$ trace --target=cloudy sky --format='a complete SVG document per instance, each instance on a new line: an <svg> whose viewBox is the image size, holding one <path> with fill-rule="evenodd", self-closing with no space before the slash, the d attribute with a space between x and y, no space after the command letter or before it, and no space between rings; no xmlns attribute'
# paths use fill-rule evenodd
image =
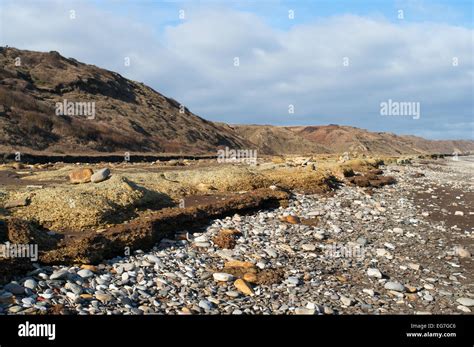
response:
<svg viewBox="0 0 474 347"><path fill-rule="evenodd" d="M473 6L470 0L446 1L431 0L383 1L302 0L298 1L258 0L221 1L217 0L185 1L136 0L122 1L104 1L0 0L0 44L25 49L43 51L57 50L63 55L118 72L128 78L145 83L156 90L181 102L197 114L207 119L232 123L290 125L345 124L373 130L417 135L438 139L474 139L474 79ZM420 104L420 117L388 115L381 115L381 103L389 100L396 102L415 102Z"/></svg>

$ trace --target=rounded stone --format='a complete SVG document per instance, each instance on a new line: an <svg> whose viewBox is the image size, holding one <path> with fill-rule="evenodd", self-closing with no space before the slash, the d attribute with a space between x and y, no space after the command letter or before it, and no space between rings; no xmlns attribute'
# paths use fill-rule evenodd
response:
<svg viewBox="0 0 474 347"><path fill-rule="evenodd" d="M474 306L474 299L465 297L460 297L462 298L459 298L455 301L462 305L468 307Z"/></svg>
<svg viewBox="0 0 474 347"><path fill-rule="evenodd" d="M31 289L32 290L36 288L38 284L34 279L27 279L23 284L24 287L27 288Z"/></svg>
<svg viewBox="0 0 474 347"><path fill-rule="evenodd" d="M214 273L213 276L214 280L218 281L219 282L224 282L233 281L231 280L235 277L233 275L226 273L222 273L222 272L220 273Z"/></svg>
<svg viewBox="0 0 474 347"><path fill-rule="evenodd" d="M403 292L405 291L405 287L400 283L398 282L394 282L390 281L386 283L385 282L384 288L388 290L391 290L399 292Z"/></svg>
<svg viewBox="0 0 474 347"><path fill-rule="evenodd" d="M99 170L93 174L92 174L90 178L91 182L96 183L102 182L103 181L107 179L110 175L110 171L108 168L104 168Z"/></svg>
<svg viewBox="0 0 474 347"><path fill-rule="evenodd" d="M94 274L91 270L87 269L83 269L77 272L77 274L81 277L86 279L94 276Z"/></svg>
<svg viewBox="0 0 474 347"><path fill-rule="evenodd" d="M13 282L11 282L4 286L4 290L16 295L24 294L25 292L25 288L17 283Z"/></svg>

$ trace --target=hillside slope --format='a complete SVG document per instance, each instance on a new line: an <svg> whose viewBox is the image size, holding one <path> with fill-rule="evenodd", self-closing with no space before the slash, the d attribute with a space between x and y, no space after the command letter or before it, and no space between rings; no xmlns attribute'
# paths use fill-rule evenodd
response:
<svg viewBox="0 0 474 347"><path fill-rule="evenodd" d="M464 153L474 151L474 141L454 141L446 140L442 141L432 140L427 140L420 137L399 135L385 132L371 132L363 129L347 126L329 125L327 126L316 126L294 127L290 128L298 135L308 140L330 148L336 152L342 152L346 151L364 153L373 153L390 155L413 154L436 153L452 154L453 152Z"/></svg>
<svg viewBox="0 0 474 347"><path fill-rule="evenodd" d="M173 99L164 96L143 84L128 80L119 74L63 57L57 52L43 53L0 47L0 146L41 151L64 153L135 151L140 152L161 152L214 153L219 146L239 147L249 145L233 133L213 123L196 116ZM83 114L63 115L56 115L56 102L63 103L68 102L81 103L85 102L94 107L95 118ZM21 63L20 67L15 65L15 60L19 56Z"/></svg>
<svg viewBox="0 0 474 347"><path fill-rule="evenodd" d="M391 133L379 132L371 132L366 130L348 126L333 125L315 126L293 126L285 127L266 125L232 125L231 127L238 135L255 144L265 153L276 154L334 153L353 152L359 153L391 155L395 156L409 154L451 154L455 152L462 153L474 152L474 141L457 141L445 140L441 141L429 140L414 136L402 136Z"/></svg>
<svg viewBox="0 0 474 347"><path fill-rule="evenodd" d="M256 145L258 149L264 153L276 155L283 154L296 154L319 153L332 153L334 150L319 143L303 137L296 133L289 127L282 127L254 125L232 125L229 127L239 135L239 136Z"/></svg>

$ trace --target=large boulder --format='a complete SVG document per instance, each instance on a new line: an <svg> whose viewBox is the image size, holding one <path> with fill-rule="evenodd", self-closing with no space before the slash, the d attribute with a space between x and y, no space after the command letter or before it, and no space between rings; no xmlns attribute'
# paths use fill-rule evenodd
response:
<svg viewBox="0 0 474 347"><path fill-rule="evenodd" d="M92 169L88 168L85 168L81 169L77 169L72 171L69 175L70 182L74 184L86 183L91 181L91 178L94 173Z"/></svg>
<svg viewBox="0 0 474 347"><path fill-rule="evenodd" d="M109 178L110 174L110 170L108 168L104 168L104 169L99 170L92 175L91 178L91 182L96 183L102 182L103 181Z"/></svg>

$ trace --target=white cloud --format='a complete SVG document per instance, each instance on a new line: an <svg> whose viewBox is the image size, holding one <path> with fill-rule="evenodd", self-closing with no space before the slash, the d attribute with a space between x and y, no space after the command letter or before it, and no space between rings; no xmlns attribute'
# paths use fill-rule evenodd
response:
<svg viewBox="0 0 474 347"><path fill-rule="evenodd" d="M473 30L438 23L392 23L387 21L348 15L332 17L292 27L286 31L273 28L255 14L221 8L191 8L186 11L187 21L167 26L159 37L152 25L138 22L82 4L76 6L77 17L75 21L69 19L68 6L57 3L28 4L9 3L3 7L2 23L3 33L2 43L24 49L57 50L63 54L119 72L127 77L145 82L155 89L183 102L194 112L206 118L236 123L317 124L336 123L353 125L376 130L431 135L435 137L472 137L473 127L454 127L453 124L472 124L473 106L472 96L474 71L472 38ZM421 102L421 120L383 117L379 115L379 103L388 99ZM130 56L132 64L128 69L122 65L124 56ZM295 105L295 115L288 114L288 104ZM452 67L452 57L457 57L460 66ZM234 56L239 58L240 66L234 67ZM349 58L349 66L343 66L344 57Z"/></svg>

